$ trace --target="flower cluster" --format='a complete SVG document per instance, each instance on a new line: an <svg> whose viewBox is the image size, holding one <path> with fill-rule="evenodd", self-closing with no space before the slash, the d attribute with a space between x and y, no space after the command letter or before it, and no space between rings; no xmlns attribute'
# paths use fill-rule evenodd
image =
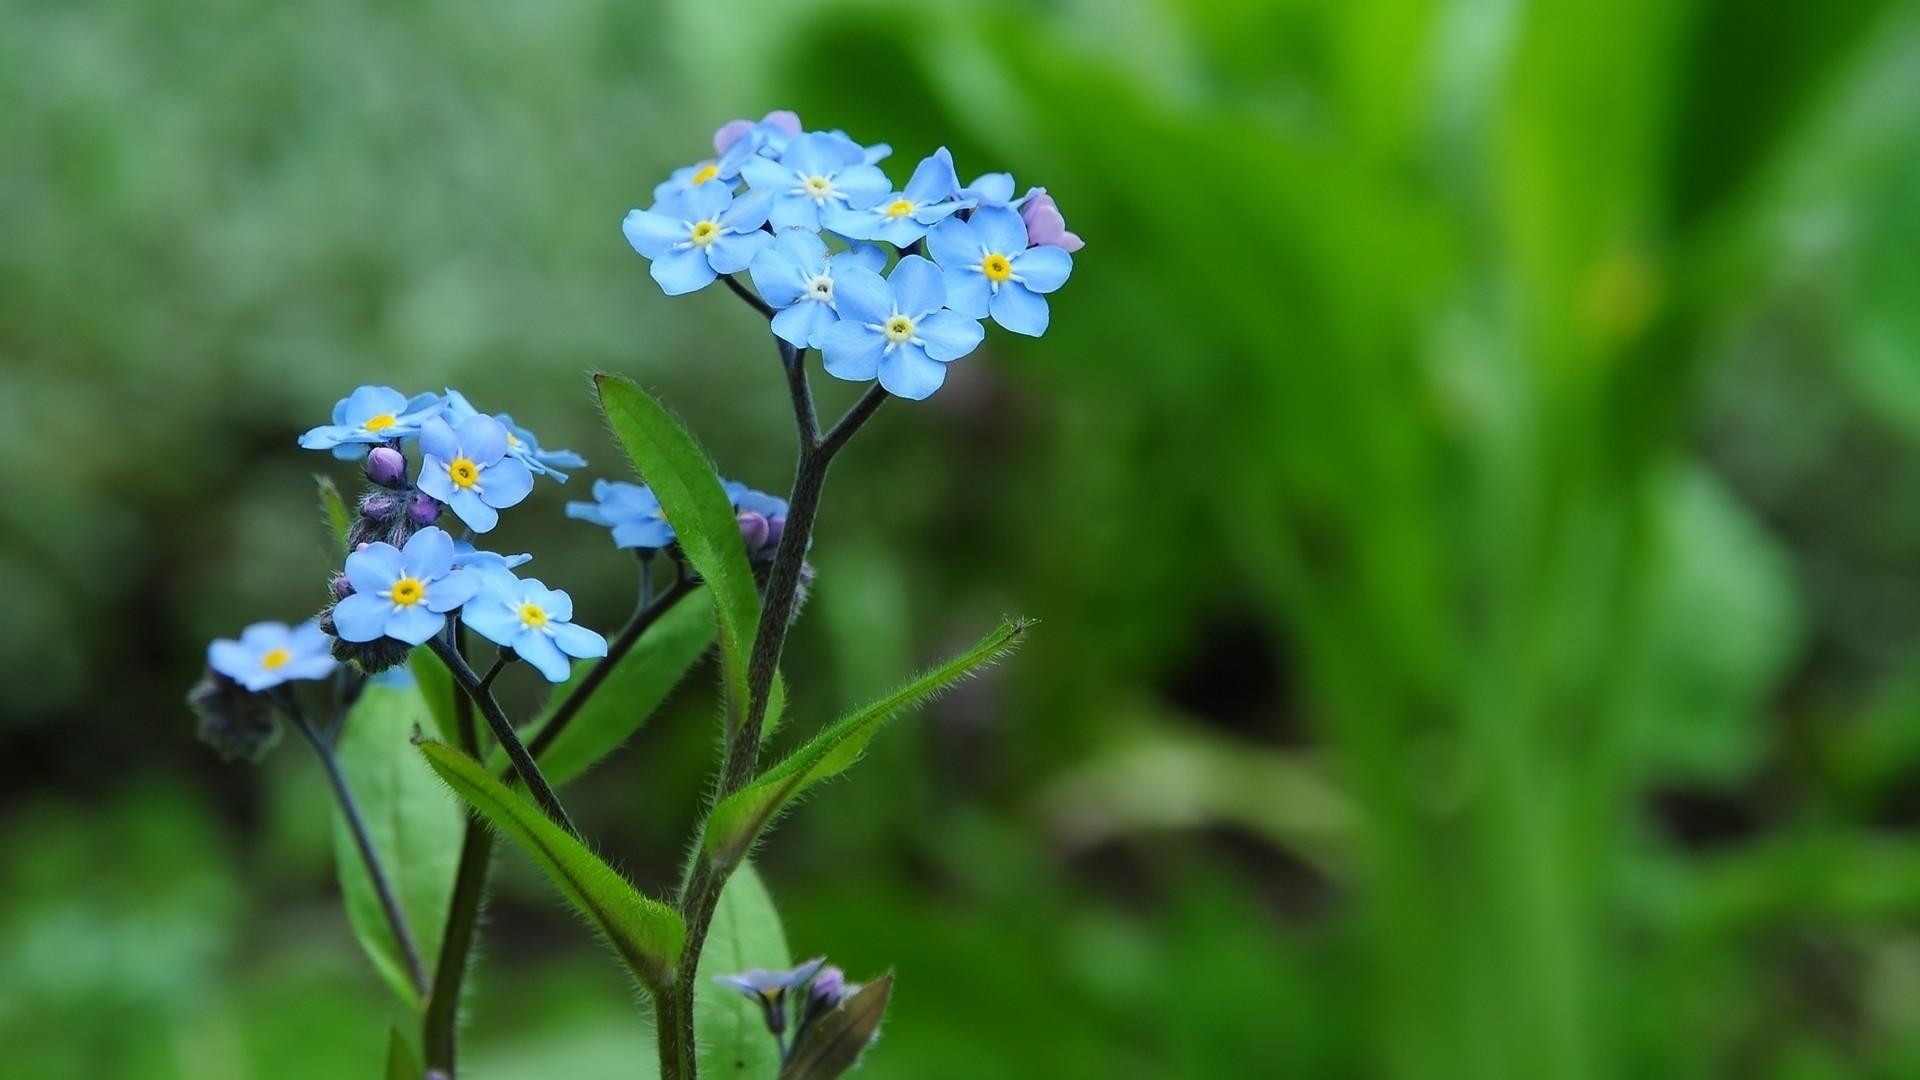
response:
<svg viewBox="0 0 1920 1080"><path fill-rule="evenodd" d="M840 131L804 131L793 112L774 112L758 123L734 120L715 133L715 157L677 170L654 190L654 206L628 212L622 231L667 295L701 290L721 276L747 272L773 316L772 331L795 350L818 349L829 374L850 381L875 380L892 395L922 400L944 384L947 364L971 354L984 340L983 319L1023 335L1040 336L1049 326L1048 294L1062 287L1072 270L1072 252L1083 246L1043 187L1016 198L1011 174L987 173L963 187L945 147L920 161L904 186L896 189L877 164L892 153L885 145L863 146Z"/></svg>
<svg viewBox="0 0 1920 1080"><path fill-rule="evenodd" d="M840 967L827 965L825 957L818 957L786 970L755 969L735 974L716 976L714 981L739 992L755 1002L761 1009L766 1028L780 1046L783 1058L791 1056L819 1021L861 990L861 985L849 983Z"/></svg>

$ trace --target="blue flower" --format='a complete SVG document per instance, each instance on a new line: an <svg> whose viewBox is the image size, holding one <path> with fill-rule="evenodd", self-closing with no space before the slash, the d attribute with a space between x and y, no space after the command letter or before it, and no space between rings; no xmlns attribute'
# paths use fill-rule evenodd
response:
<svg viewBox="0 0 1920 1080"><path fill-rule="evenodd" d="M558 470L560 466L575 468L587 466L586 460L572 450L545 450L531 431L515 423L510 414L501 413L492 415L508 432L508 454L522 462L536 475L549 475L562 484L568 480L568 475ZM448 387L443 395L444 409L440 415L451 426L456 426L479 413L459 391Z"/></svg>
<svg viewBox="0 0 1920 1080"><path fill-rule="evenodd" d="M787 970L754 969L740 973L715 976L714 982L740 992L758 1003L763 1011L763 1018L770 1032L778 1036L788 1027L787 998L790 993L796 995L824 966L826 957L819 957Z"/></svg>
<svg viewBox="0 0 1920 1080"><path fill-rule="evenodd" d="M454 544L448 533L434 526L417 531L402 550L382 541L366 545L346 557L345 572L354 592L338 602L333 610L334 629L342 641L359 643L387 637L413 645L423 644L445 625L445 614L467 603L482 587L483 575L454 572Z"/></svg>
<svg viewBox="0 0 1920 1080"><path fill-rule="evenodd" d="M595 482L593 492L596 502L573 501L565 505L566 516L611 529L616 548L656 549L667 547L675 541L675 534L653 492L647 487L626 482L601 480Z"/></svg>
<svg viewBox="0 0 1920 1080"><path fill-rule="evenodd" d="M755 254L773 238L761 229L769 212L771 195L763 191L748 193L736 199L726 185L709 183L699 185L660 201L652 210L631 210L623 223L623 232L635 251L652 261L650 273L667 295L679 295L701 289L720 275L745 271Z"/></svg>
<svg viewBox="0 0 1920 1080"><path fill-rule="evenodd" d="M849 250L829 256L825 243L813 232L798 228L782 230L771 244L756 255L748 270L763 300L778 311L772 321L773 333L798 348L819 347L827 330L839 320L833 293L833 272L849 266L863 267L876 273L885 267L886 255L878 246L854 242Z"/></svg>
<svg viewBox="0 0 1920 1080"><path fill-rule="evenodd" d="M563 682L571 671L568 657L583 658L605 657L608 647L603 635L571 623L573 607L567 592L547 589L538 579L508 580L488 579L486 589L462 609L462 623L502 648L510 648L551 682Z"/></svg>
<svg viewBox="0 0 1920 1080"><path fill-rule="evenodd" d="M819 231L823 214L848 210L863 210L880 201L890 191L890 183L878 168L865 162L863 149L845 137L815 131L795 138L778 158L756 157L745 162L741 170L751 188L772 195L770 219L775 228L800 228Z"/></svg>
<svg viewBox="0 0 1920 1080"><path fill-rule="evenodd" d="M958 183L950 153L943 147L919 163L905 188L881 199L867 209L840 208L823 210L821 220L826 228L849 237L890 243L903 248L920 239L933 224L973 204L958 199Z"/></svg>
<svg viewBox="0 0 1920 1080"><path fill-rule="evenodd" d="M841 320L829 329L822 345L825 370L836 377L857 382L877 377L888 392L910 399L923 399L943 385L946 364L973 352L985 335L980 323L946 308L946 288L940 271L928 260L910 254L902 258L887 279L860 267L847 267L838 274L834 292Z"/></svg>
<svg viewBox="0 0 1920 1080"><path fill-rule="evenodd" d="M365 447L416 435L424 421L439 411L442 402L435 394L420 394L410 399L390 387L363 385L335 404L332 413L332 423L312 428L300 437L299 446L308 449L333 451L335 456L344 459L355 459L365 452Z"/></svg>
<svg viewBox="0 0 1920 1080"><path fill-rule="evenodd" d="M500 422L483 414L467 418L455 429L436 416L422 426L420 440L423 462L417 482L419 489L450 507L461 521L476 532L488 532L498 523L497 509L516 505L528 495L534 482L527 464L508 455L509 433Z"/></svg>
<svg viewBox="0 0 1920 1080"><path fill-rule="evenodd" d="M338 665L330 653L331 640L314 620L294 627L278 622L257 622L244 629L239 640L222 639L212 642L208 651L208 666L251 692L258 692L288 681L321 679L331 674Z"/></svg>
<svg viewBox="0 0 1920 1080"><path fill-rule="evenodd" d="M1027 228L1020 214L1009 207L984 207L975 211L969 220L951 218L938 224L927 237L928 249L945 273L947 302L952 309L973 319L989 316L1007 330L1031 336L1040 336L1049 324L1049 309L1043 295L1059 289L1072 270L1072 257L1062 248L1050 245L1030 246Z"/></svg>
<svg viewBox="0 0 1920 1080"><path fill-rule="evenodd" d="M756 156L756 152L763 144L748 140L739 140L712 158L675 169L668 178L655 186L653 192L656 203L706 183L716 183L731 190L741 175L742 166Z"/></svg>

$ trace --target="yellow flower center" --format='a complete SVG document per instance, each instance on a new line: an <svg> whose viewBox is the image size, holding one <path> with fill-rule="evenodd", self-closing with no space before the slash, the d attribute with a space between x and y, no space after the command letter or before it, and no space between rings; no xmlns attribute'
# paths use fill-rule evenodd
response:
<svg viewBox="0 0 1920 1080"><path fill-rule="evenodd" d="M260 664L265 670L272 671L284 666L292 658L289 650L283 647L278 647L269 651L261 657Z"/></svg>
<svg viewBox="0 0 1920 1080"><path fill-rule="evenodd" d="M912 339L915 328L914 321L903 315L894 315L884 325L884 333L890 342L897 344L908 342Z"/></svg>
<svg viewBox="0 0 1920 1080"><path fill-rule="evenodd" d="M478 482L480 470L476 463L466 457L460 457L451 462L447 467L449 478L456 487L463 489L471 488Z"/></svg>
<svg viewBox="0 0 1920 1080"><path fill-rule="evenodd" d="M896 199L887 205L885 212L889 218L897 218L907 215L914 209L914 205L911 201L904 199Z"/></svg>
<svg viewBox="0 0 1920 1080"><path fill-rule="evenodd" d="M720 226L714 220L705 220L697 223L693 226L689 235L690 240L695 246L704 247L710 244L720 236Z"/></svg>
<svg viewBox="0 0 1920 1080"><path fill-rule="evenodd" d="M696 186L716 178L718 174L718 167L716 162L708 162L701 165L692 176L691 185Z"/></svg>
<svg viewBox="0 0 1920 1080"><path fill-rule="evenodd" d="M1012 269L1010 261L1005 255L997 253L988 254L983 260L982 270L989 281L998 284L1006 281L1012 276Z"/></svg>
<svg viewBox="0 0 1920 1080"><path fill-rule="evenodd" d="M816 175L806 178L803 182L803 187L807 195L816 199L824 198L832 192L832 182L825 176Z"/></svg>
<svg viewBox="0 0 1920 1080"><path fill-rule="evenodd" d="M510 432L506 435L509 447L516 448L522 445L520 438Z"/></svg>
<svg viewBox="0 0 1920 1080"><path fill-rule="evenodd" d="M408 607L420 602L425 597L425 583L411 576L399 578L390 589L390 598L396 606Z"/></svg>
<svg viewBox="0 0 1920 1080"><path fill-rule="evenodd" d="M549 618L548 614L539 606L530 602L526 602L519 607L519 616L524 625L529 629L538 630L542 629L547 625Z"/></svg>
<svg viewBox="0 0 1920 1080"><path fill-rule="evenodd" d="M363 427L369 432L377 433L393 426L397 423L397 417L390 413L375 415L364 422Z"/></svg>

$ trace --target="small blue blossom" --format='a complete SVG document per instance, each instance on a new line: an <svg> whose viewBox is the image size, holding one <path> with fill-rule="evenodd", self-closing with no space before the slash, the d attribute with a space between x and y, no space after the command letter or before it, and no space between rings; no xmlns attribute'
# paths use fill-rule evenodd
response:
<svg viewBox="0 0 1920 1080"><path fill-rule="evenodd" d="M549 475L562 484L568 480L567 474L559 471L559 467L577 468L586 466L587 462L582 456L572 450L545 450L531 431L515 423L509 413L492 414L508 432L508 454L522 462L536 475ZM451 426L456 426L479 413L459 391L447 387L443 396L444 408L440 416Z"/></svg>
<svg viewBox="0 0 1920 1080"><path fill-rule="evenodd" d="M892 151L890 144L882 143L863 145L863 161L867 164L877 164L891 155ZM829 134L852 141L845 131L836 128L829 130Z"/></svg>
<svg viewBox="0 0 1920 1080"><path fill-rule="evenodd" d="M835 377L852 381L877 379L888 392L910 399L923 399L943 385L947 363L971 353L985 337L979 321L946 309L946 288L940 269L922 257L909 255L902 258L887 279L857 266L840 271L834 289L841 320L826 333L822 348L824 367Z"/></svg>
<svg viewBox="0 0 1920 1080"><path fill-rule="evenodd" d="M485 589L462 609L462 623L498 646L512 649L551 682L562 682L570 675L570 658L594 658L607 656L608 647L603 635L572 623L572 599L563 591L549 590L537 579L511 580L488 577Z"/></svg>
<svg viewBox="0 0 1920 1080"><path fill-rule="evenodd" d="M771 194L770 220L775 229L798 228L819 231L823 215L846 210L863 210L879 202L890 191L890 183L878 167L865 162L863 149L846 137L822 132L804 134L790 142L778 158L756 157L745 162L741 170L751 188Z"/></svg>
<svg viewBox="0 0 1920 1080"><path fill-rule="evenodd" d="M919 163L905 188L884 197L867 209L839 208L822 210L821 219L825 228L852 238L885 242L904 248L923 237L932 225L973 204L958 197L958 182L950 153L943 147Z"/></svg>
<svg viewBox="0 0 1920 1080"><path fill-rule="evenodd" d="M618 548L660 549L672 544L676 537L654 493L647 487L626 482L599 480L593 486L594 502L575 501L566 503L566 516L611 529L614 542Z"/></svg>
<svg viewBox="0 0 1920 1080"><path fill-rule="evenodd" d="M468 602L483 587L483 574L454 573L454 544L448 533L436 527L426 527L413 535L402 550L384 542L369 543L346 557L345 574L354 591L336 604L332 618L339 639L349 642L369 642L385 636L414 646L424 643L444 626L446 614Z"/></svg>
<svg viewBox="0 0 1920 1080"><path fill-rule="evenodd" d="M337 663L330 653L331 640L314 620L294 627L278 622L259 622L246 627L238 640L222 639L212 642L208 651L208 666L251 692L258 692L289 681L323 679L335 670Z"/></svg>
<svg viewBox="0 0 1920 1080"><path fill-rule="evenodd" d="M726 185L709 183L696 186L659 201L652 210L631 210L623 223L623 232L634 250L651 261L650 274L668 295L681 295L707 286L720 274L731 274L745 270L756 253L773 238L761 229L768 215L772 195L761 190L735 197Z"/></svg>
<svg viewBox="0 0 1920 1080"><path fill-rule="evenodd" d="M774 334L798 348L819 347L828 329L839 321L833 290L833 272L850 265L878 272L885 267L886 253L875 245L853 242L850 249L830 256L826 245L815 232L797 229L782 229L771 244L756 255L748 270L760 295L776 312L771 324Z"/></svg>
<svg viewBox="0 0 1920 1080"><path fill-rule="evenodd" d="M787 970L753 969L745 972L716 976L713 981L741 993L758 1003L763 1011L763 1018L770 1032L779 1037L788 1027L788 995L798 996L798 991L812 980L825 964L827 958L819 957Z"/></svg>
<svg viewBox="0 0 1920 1080"><path fill-rule="evenodd" d="M978 208L967 221L952 217L936 226L928 235L927 247L944 272L948 307L975 320L990 315L1000 326L1017 333L1039 337L1049 325L1049 308L1043 295L1061 288L1072 270L1072 258L1063 248L1051 245L1029 246L1029 232L1019 212L1005 206Z"/></svg>
<svg viewBox="0 0 1920 1080"><path fill-rule="evenodd" d="M417 435L423 422L440 411L441 403L437 395L421 394L410 399L390 387L363 385L335 404L332 413L332 423L312 428L300 437L299 444L304 449L330 450L341 459L353 459L365 454L365 447Z"/></svg>
<svg viewBox="0 0 1920 1080"><path fill-rule="evenodd" d="M695 187L710 183L716 183L730 190L734 188L742 173L742 167L756 156L756 152L762 144L749 140L741 140L731 145L727 150L718 152L715 157L677 168L667 178L653 188L655 202L661 201Z"/></svg>
<svg viewBox="0 0 1920 1080"><path fill-rule="evenodd" d="M464 419L456 429L439 417L430 418L421 428L420 443L423 461L417 483L422 491L450 507L465 525L477 532L488 532L498 523L497 509L515 506L530 493L534 480L526 463L508 455L509 431L498 421L482 414Z"/></svg>

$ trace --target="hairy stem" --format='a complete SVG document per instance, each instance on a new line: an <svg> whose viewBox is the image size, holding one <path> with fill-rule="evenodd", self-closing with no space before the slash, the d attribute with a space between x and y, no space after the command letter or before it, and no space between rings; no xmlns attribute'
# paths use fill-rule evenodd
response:
<svg viewBox="0 0 1920 1080"><path fill-rule="evenodd" d="M460 653L441 637L436 636L427 642L452 673L455 680L486 719L497 741L501 744L520 779L543 810L573 837L579 834L554 791L497 701L485 688Z"/></svg>
<svg viewBox="0 0 1920 1080"><path fill-rule="evenodd" d="M423 1037L426 1068L454 1078L460 997L482 906L494 840L492 832L469 810L439 955L423 1020Z"/></svg>

